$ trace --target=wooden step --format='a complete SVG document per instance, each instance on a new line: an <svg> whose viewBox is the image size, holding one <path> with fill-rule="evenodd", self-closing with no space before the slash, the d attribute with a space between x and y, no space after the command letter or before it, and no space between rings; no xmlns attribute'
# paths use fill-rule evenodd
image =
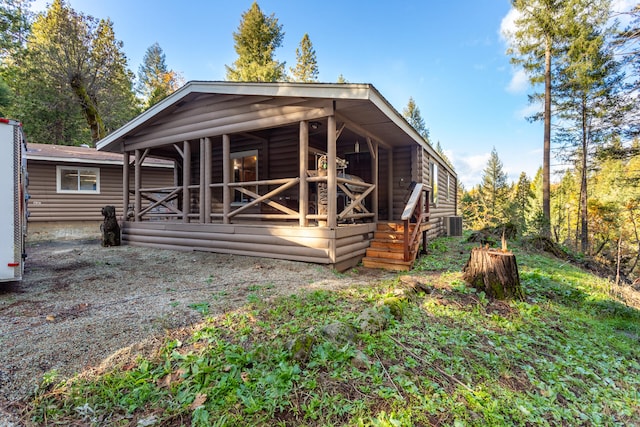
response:
<svg viewBox="0 0 640 427"><path fill-rule="evenodd" d="M378 223L376 227L377 232L378 231L385 231L403 233L404 231L404 224L402 223ZM410 224L410 226L409 230L411 231L415 228L415 224Z"/></svg>
<svg viewBox="0 0 640 427"><path fill-rule="evenodd" d="M398 240L402 241L404 238L404 233L402 232L388 231L375 231L374 234L374 239L389 240Z"/></svg>
<svg viewBox="0 0 640 427"><path fill-rule="evenodd" d="M381 239L379 240L372 240L370 243L370 248L380 249L395 250L403 250L404 246L404 242L400 240L385 240Z"/></svg>
<svg viewBox="0 0 640 427"><path fill-rule="evenodd" d="M377 250L374 248L367 248L365 257L374 258L387 259L391 259L404 260L404 253L403 249L399 250Z"/></svg>
<svg viewBox="0 0 640 427"><path fill-rule="evenodd" d="M380 258L366 257L362 259L363 265L368 268L380 268L389 270L402 271L409 271L413 263L412 261L406 261L390 259Z"/></svg>

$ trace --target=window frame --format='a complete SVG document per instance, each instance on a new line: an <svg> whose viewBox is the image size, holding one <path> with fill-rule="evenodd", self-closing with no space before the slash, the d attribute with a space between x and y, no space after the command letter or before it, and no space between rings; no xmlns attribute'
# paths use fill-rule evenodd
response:
<svg viewBox="0 0 640 427"><path fill-rule="evenodd" d="M259 149L251 149L253 150L248 150L230 153L230 157L232 168L234 160L238 159L242 159L246 157L255 157L255 181L259 180ZM234 206L238 206L246 204L250 202L250 198L245 194L234 190L234 194L233 199L231 203ZM231 182L251 182L249 181L236 181L235 172L231 175ZM235 193L240 194L240 200L235 200ZM258 193L258 189L256 185L253 192Z"/></svg>
<svg viewBox="0 0 640 427"><path fill-rule="evenodd" d="M56 168L56 192L62 194L100 194L100 168L92 167L71 166L57 165ZM80 182L77 182L77 186L75 190L65 189L62 188L62 181L63 171L75 171L79 175L83 171L91 172L95 174L96 180L95 189L89 190L84 190L80 188Z"/></svg>
<svg viewBox="0 0 640 427"><path fill-rule="evenodd" d="M430 162L430 182L431 186L430 201L432 205L437 206L438 204L438 164L435 162Z"/></svg>

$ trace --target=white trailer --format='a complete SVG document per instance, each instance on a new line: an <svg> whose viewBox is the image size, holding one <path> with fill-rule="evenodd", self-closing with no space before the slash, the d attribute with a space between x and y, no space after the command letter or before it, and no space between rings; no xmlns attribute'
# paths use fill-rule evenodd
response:
<svg viewBox="0 0 640 427"><path fill-rule="evenodd" d="M27 201L26 142L20 122L0 117L0 199L2 208L0 208L0 282L21 280L24 272L24 262L26 258L25 244L27 228Z"/></svg>

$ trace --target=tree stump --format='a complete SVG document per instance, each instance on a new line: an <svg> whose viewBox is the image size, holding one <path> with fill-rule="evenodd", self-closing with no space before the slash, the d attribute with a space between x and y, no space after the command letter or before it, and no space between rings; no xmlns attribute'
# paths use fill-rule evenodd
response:
<svg viewBox="0 0 640 427"><path fill-rule="evenodd" d="M490 297L497 299L524 299L524 295L521 287L515 255L513 253L494 249L478 247L472 249L469 259L463 269L463 279L469 283L477 289L482 290Z"/></svg>

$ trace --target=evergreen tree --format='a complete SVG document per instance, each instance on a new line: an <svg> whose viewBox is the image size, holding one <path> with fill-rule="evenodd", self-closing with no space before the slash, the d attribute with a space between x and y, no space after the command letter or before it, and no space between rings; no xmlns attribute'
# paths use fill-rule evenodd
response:
<svg viewBox="0 0 640 427"><path fill-rule="evenodd" d="M156 42L148 48L143 58L143 63L140 65L138 73L138 91L143 96L145 107L147 108L157 103L179 88L183 84L183 80L179 74L172 70L169 70L166 64L166 56L158 43Z"/></svg>
<svg viewBox="0 0 640 427"><path fill-rule="evenodd" d="M541 118L544 120L542 188L543 193L542 202L542 213L545 226L542 230L544 234L549 235L550 214L550 173L551 125L552 71L552 62L560 53L567 41L568 37L566 29L567 23L566 11L571 0L512 0L512 5L519 14L516 24L517 28L514 34L509 35L511 46L507 52L512 55L512 62L523 67L530 77L531 84L543 83L544 112ZM539 99L539 96L533 96L532 99Z"/></svg>
<svg viewBox="0 0 640 427"><path fill-rule="evenodd" d="M537 234L543 234L545 227L549 227L549 223L546 220L543 213L543 168L539 168L536 173L536 174L531 182L531 190L533 194L533 197L531 201L531 208L527 216L527 223L532 230Z"/></svg>
<svg viewBox="0 0 640 427"><path fill-rule="evenodd" d="M427 141L429 141L429 131L425 124L424 120L421 116L419 108L411 96L407 105L402 111L403 116L416 131Z"/></svg>
<svg viewBox="0 0 640 427"><path fill-rule="evenodd" d="M483 172L481 184L479 190L480 199L484 206L485 210L486 222L491 225L497 225L503 222L507 219L509 186L507 180L507 176L503 169L503 165L494 146L486 167Z"/></svg>
<svg viewBox="0 0 640 427"><path fill-rule="evenodd" d="M318 69L315 51L309 38L308 34L305 33L298 48L296 48L296 68L290 68L291 76L292 80L298 82L318 82Z"/></svg>
<svg viewBox="0 0 640 427"><path fill-rule="evenodd" d="M349 83L347 79L342 75L344 74L340 74L337 79L337 83L342 84L344 84Z"/></svg>
<svg viewBox="0 0 640 427"><path fill-rule="evenodd" d="M132 84L133 75L126 67L126 58L122 50L122 43L115 39L112 22L108 20L99 20L74 11L62 0L55 0L44 13L34 21L28 43L28 53L20 85L26 92L16 106L21 117L29 117L29 124L46 127L28 133L32 135L42 135L42 142L51 142L46 137L49 127L55 127L54 123L59 123L65 135L69 135L68 131L78 125L76 118L78 112L84 117L85 123L90 132L90 141L95 142L105 136L108 130L116 128L131 118L136 112ZM41 114L49 110L56 117L51 120L35 119L34 114ZM84 132L77 130L70 133L74 139L63 143L81 143L87 140L75 141Z"/></svg>
<svg viewBox="0 0 640 427"><path fill-rule="evenodd" d="M225 66L227 71L226 76L229 81L247 81L270 82L281 81L285 79L285 63L274 59L275 50L282 45L284 33L273 13L269 18L264 14L255 1L247 12L242 14L241 21L237 31L233 33L234 41L234 47L238 57L232 66Z"/></svg>
<svg viewBox="0 0 640 427"><path fill-rule="evenodd" d="M33 0L3 0L0 4L0 58L5 64L14 62L18 59L20 52L24 50L29 33L33 15L29 8Z"/></svg>
<svg viewBox="0 0 640 427"><path fill-rule="evenodd" d="M480 194L480 187L478 185L467 192L465 190L460 200L460 209L466 226L473 230L479 230L489 225L486 214L486 209Z"/></svg>
<svg viewBox="0 0 640 427"><path fill-rule="evenodd" d="M581 173L580 195L581 213L581 251L586 254L589 246L588 219L588 174L590 167L590 157L593 152L593 146L605 143L609 136L619 132L616 124L624 114L626 103L620 93L623 85L624 77L610 47L605 42L605 37L609 31L605 26L610 16L610 0L600 0L592 2L588 11L575 10L568 27L573 36L565 54L558 64L555 81L556 88L554 101L560 120L560 137L574 146L570 151L579 161L579 169Z"/></svg>
<svg viewBox="0 0 640 427"><path fill-rule="evenodd" d="M512 202L512 215L510 215L511 221L516 225L517 229L520 234L525 234L528 228L527 217L531 209L532 199L534 195L531 187L531 183L525 172L521 172L519 179L514 188Z"/></svg>

